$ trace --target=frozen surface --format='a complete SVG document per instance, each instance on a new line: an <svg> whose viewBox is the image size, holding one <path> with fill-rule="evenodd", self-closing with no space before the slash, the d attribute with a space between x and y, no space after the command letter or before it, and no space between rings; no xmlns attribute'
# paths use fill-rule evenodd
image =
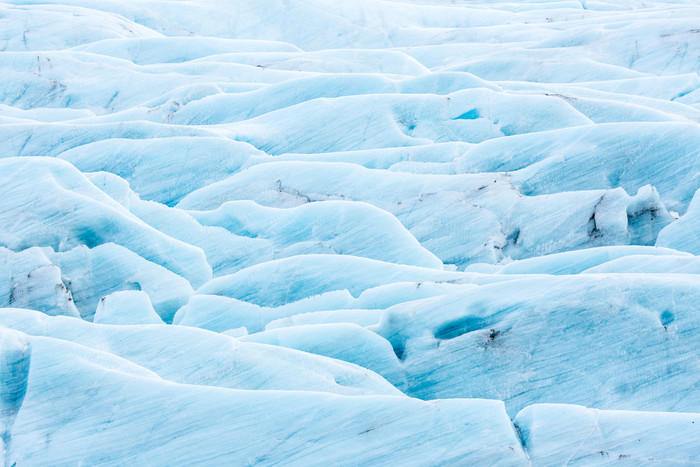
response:
<svg viewBox="0 0 700 467"><path fill-rule="evenodd" d="M3 309L2 325L29 334L60 339L114 355L139 365L170 381L198 385L245 389L320 391L348 395L378 394L401 395L399 391L379 376L363 368L338 361L292 350L281 349L261 344L240 342L234 338L187 327L156 325L124 326L95 324L62 319L53 319L31 310Z"/></svg>
<svg viewBox="0 0 700 467"><path fill-rule="evenodd" d="M101 299L96 310L93 320L95 323L108 324L160 324L162 321L153 308L147 293L140 291L123 291L119 292L115 292Z"/></svg>
<svg viewBox="0 0 700 467"><path fill-rule="evenodd" d="M572 405L538 404L523 409L515 419L532 465L696 465L698 461L697 444L692 440L700 435L700 418L699 414L683 413L636 412L598 410Z"/></svg>
<svg viewBox="0 0 700 467"><path fill-rule="evenodd" d="M500 402L472 400L425 402L401 396L346 397L316 392L272 391L249 391L172 383L124 360L57 339L34 337L30 339L32 372L18 380L26 389L21 410L13 420L11 444L5 452L5 460L14 463L38 464L49 458L59 465L71 464L78 460L91 464L113 464L125 461L144 464L234 463L291 463L299 465L349 463L389 463L398 460L406 464L466 462L510 465L527 463L525 455ZM22 334L4 330L3 341L26 339ZM81 389L88 380L99 380L100 384L88 392ZM11 342L8 350L21 349L22 342ZM474 421L465 425L464 418Z"/></svg>
<svg viewBox="0 0 700 467"><path fill-rule="evenodd" d="M656 242L656 246L675 248L695 254L700 254L700 190L697 190L692 200L685 215L680 219L660 232Z"/></svg>
<svg viewBox="0 0 700 467"><path fill-rule="evenodd" d="M442 262L419 243L394 216L366 203L342 201L330 201L322 203L310 203L287 209L267 208L249 201L231 202L226 203L214 211L190 212L202 225L222 227L235 234L256 239L268 239L277 257L316 253L333 253L357 256L403 264L443 269Z"/></svg>
<svg viewBox="0 0 700 467"><path fill-rule="evenodd" d="M698 317L694 303L700 298L700 282L694 274L586 274L582 275L531 277L474 287L467 291L395 305L385 312L376 331L390 341L407 374L409 395L424 398L481 397L505 400L509 413L514 414L523 407L536 402L575 403L592 407L637 410L700 412L700 393L698 389L698 362L694 350L698 344Z"/></svg>
<svg viewBox="0 0 700 467"><path fill-rule="evenodd" d="M3 227L0 237L0 242L10 249L19 250L36 245L52 247L55 251L64 251L83 245L91 248L107 243L116 243L153 262L182 275L195 285L199 285L211 277L211 269L201 249L172 238L152 228L132 214L101 190L70 164L51 158L20 157L0 159L0 204L2 208L0 217Z"/></svg>
<svg viewBox="0 0 700 467"><path fill-rule="evenodd" d="M460 0L225 0L8 0L0 4L0 430L3 467L34 465L497 465L699 464L700 314L700 7L695 0L536 0L523 2Z"/></svg>
<svg viewBox="0 0 700 467"><path fill-rule="evenodd" d="M351 362L376 372L384 377L396 387L403 389L405 385L403 372L390 344L376 334L358 325L349 323L334 323L330 324L302 325L268 330L263 332L250 335L240 338L246 342L255 342L281 346L305 351Z"/></svg>

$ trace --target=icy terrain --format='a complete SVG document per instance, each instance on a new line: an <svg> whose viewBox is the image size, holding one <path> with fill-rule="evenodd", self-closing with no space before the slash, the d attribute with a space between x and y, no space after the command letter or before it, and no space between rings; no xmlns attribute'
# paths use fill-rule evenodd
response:
<svg viewBox="0 0 700 467"><path fill-rule="evenodd" d="M19 0L0 3L0 433L2 467L101 465L390 465L700 465L700 37L700 4L695 0L488 0Z"/></svg>

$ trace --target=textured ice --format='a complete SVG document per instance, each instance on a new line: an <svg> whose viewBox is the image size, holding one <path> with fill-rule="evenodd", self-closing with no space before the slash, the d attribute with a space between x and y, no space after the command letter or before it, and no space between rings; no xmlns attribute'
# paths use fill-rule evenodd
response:
<svg viewBox="0 0 700 467"><path fill-rule="evenodd" d="M97 307L93 320L95 323L108 324L159 324L163 322L154 310L149 297L145 292L139 291L122 291L120 292L115 292L101 299Z"/></svg>
<svg viewBox="0 0 700 467"><path fill-rule="evenodd" d="M390 344L376 334L356 324L343 323L304 325L269 330L240 338L246 342L255 342L275 345L292 348L351 362L380 374L399 389L404 389L403 372Z"/></svg>
<svg viewBox="0 0 700 467"><path fill-rule="evenodd" d="M334 464L339 462L384 463L397 460L408 465L447 462L526 464L526 458L500 402L473 400L426 402L399 396L347 397L316 392L270 391L248 391L172 383L122 359L64 341L45 337L33 337L27 340L31 346L31 373L18 371L18 385L27 386L22 407L12 422L12 437L4 443L11 448L4 456L9 463L39 464L48 459L59 465L72 464L77 458L89 464L116 464L125 461L141 464L161 464L165 458L178 463L253 463ZM83 383L87 381L100 381L91 391L84 391Z"/></svg>
<svg viewBox="0 0 700 467"><path fill-rule="evenodd" d="M307 254L259 264L245 269L234 274L213 279L196 290L200 294L219 295L238 299L262 306L276 307L281 305L335 290L346 290L355 297L369 288L394 282L415 281L455 281L464 277L460 273L401 265L345 255L331 255Z"/></svg>
<svg viewBox="0 0 700 467"><path fill-rule="evenodd" d="M644 246L618 246L612 247L608 246L567 252L531 258L525 260L515 261L500 266L481 263L469 266L468 271L477 271L506 274L577 274L604 265L609 262L613 263L617 260L623 258L621 262L625 264L627 256L638 257L634 260L656 264L666 259L657 256L667 256L693 257L688 253L665 248ZM621 270L617 272L626 272L626 270Z"/></svg>
<svg viewBox="0 0 700 467"><path fill-rule="evenodd" d="M58 251L63 251L82 245L93 247L107 243L120 244L148 260L179 273L195 285L200 285L211 277L211 270L201 249L169 237L147 225L90 182L84 175L68 163L51 158L35 158L24 157L0 159L0 207L0 220L3 225L0 241L3 245L14 250L21 250L34 245L49 246ZM45 226L46 219L50 219L50 229ZM26 199L31 199L31 204L27 207Z"/></svg>
<svg viewBox="0 0 700 467"><path fill-rule="evenodd" d="M660 247L665 247L674 248L689 252L695 255L700 254L700 190L697 190L690 204L686 213L676 222L660 231L655 244Z"/></svg>
<svg viewBox="0 0 700 467"><path fill-rule="evenodd" d="M694 441L700 434L700 419L698 414L613 411L596 410L573 405L537 404L521 410L515 420L528 453L530 462L535 465L693 465L697 463L697 446Z"/></svg>
<svg viewBox="0 0 700 467"><path fill-rule="evenodd" d="M259 332L265 329L266 324L278 319L315 311L342 309L350 307L354 304L354 297L345 290L336 290L303 299L277 307L262 307L253 303L224 296L203 294L199 293L192 296L186 305L179 309L173 320L173 324L193 326L218 332L244 327L249 332Z"/></svg>
<svg viewBox="0 0 700 467"><path fill-rule="evenodd" d="M341 163L293 161L265 163L251 167L229 178L192 192L177 205L186 209L213 209L230 200L252 199L261 204L278 207L293 207L308 203L336 199L349 199L371 203L395 215L424 246L435 253L442 261L464 267L466 263L482 261L493 262L503 259L504 254L513 258L539 256L579 248L614 244L652 244L659 230L670 222L671 218L653 187L643 186L632 198L622 189L568 192L537 196L522 196L509 181L508 173L485 174L443 175L388 172ZM555 206L567 207L565 212Z"/></svg>
<svg viewBox="0 0 700 467"><path fill-rule="evenodd" d="M408 383L407 394L422 398L482 397L504 400L511 415L529 404L540 402L571 403L606 409L700 412L696 354L699 324L695 306L700 292L700 283L694 274L588 274L584 275L532 277L474 287L467 291L396 305L386 311L376 331L390 341L406 372Z"/></svg>
<svg viewBox="0 0 700 467"><path fill-rule="evenodd" d="M329 201L321 203L310 203L289 209L277 209L264 207L249 201L227 202L215 211L190 212L202 225L222 227L235 234L246 237L269 240L275 257L292 256L300 254L331 253L358 256L394 263L443 269L442 262L419 243L394 216L366 203L342 201Z"/></svg>
<svg viewBox="0 0 700 467"><path fill-rule="evenodd" d="M6 306L21 307L33 306L51 315L57 314L72 316L80 316L71 292L64 283L61 274L61 269L50 261L46 249L33 247L17 253L0 246L0 257L4 266L2 281L0 285L0 299Z"/></svg>
<svg viewBox="0 0 700 467"><path fill-rule="evenodd" d="M223 1L8 0L0 4L0 437L2 466L67 465L694 465L699 462L700 233L700 7L695 0L542 0L522 2L454 0L299 0Z"/></svg>
<svg viewBox="0 0 700 467"><path fill-rule="evenodd" d="M124 326L102 325L66 320L61 317L50 318L32 310L4 309L0 319L1 325L35 336L43 336L77 344L111 356L116 356L148 370L167 380L181 383L241 389L292 390L318 391L350 395L375 394L402 395L399 391L379 376L366 369L332 359L261 344L240 342L234 338L187 327L156 325Z"/></svg>
<svg viewBox="0 0 700 467"><path fill-rule="evenodd" d="M333 316L343 316L342 322L369 325L378 323L384 309L403 302L448 294L452 292L467 290L473 287L473 283L487 283L511 278L476 274L449 273L449 281L434 282L426 281L396 282L367 288L355 297L345 288L325 292L277 306L262 306L249 302L226 296L205 294L198 291L176 314L173 320L174 324L194 326L215 331L221 331L243 327L252 332L259 332L269 327L277 327L283 322L294 322L298 320L311 319L313 325L318 318L323 322L327 319L334 320ZM359 261L345 261L345 265L355 263L378 267L382 275L392 270L407 277L419 278L414 273L427 273L428 277L433 276L428 271L418 269L395 267L380 263L370 263ZM316 258L330 262L331 268L343 264L332 257ZM210 286L230 284L233 278L223 278ZM347 287L365 285L348 282ZM294 267L295 258L285 263ZM259 268L268 268L275 265L263 264ZM349 279L340 275L336 280Z"/></svg>
<svg viewBox="0 0 700 467"><path fill-rule="evenodd" d="M129 250L113 243L106 243L90 249L85 246L80 246L68 251L55 253L50 252L51 261L60 268L64 283L69 287L74 301L83 318L89 320L95 311L100 299L110 293L127 290L138 290L146 292L156 312L163 320L170 321L177 310L186 303L194 291L187 280L163 267L148 261Z"/></svg>
<svg viewBox="0 0 700 467"><path fill-rule="evenodd" d="M116 174L128 181L132 189L139 193L140 197L169 205L176 204L183 196L196 189L224 178L237 170L250 158L261 153L249 145L221 138L206 137L194 138L175 136L168 138L159 138L138 140L125 138L111 138L77 146L62 153L57 157L69 162L82 171L87 172L107 171ZM164 151L169 155L166 159L159 157Z"/></svg>

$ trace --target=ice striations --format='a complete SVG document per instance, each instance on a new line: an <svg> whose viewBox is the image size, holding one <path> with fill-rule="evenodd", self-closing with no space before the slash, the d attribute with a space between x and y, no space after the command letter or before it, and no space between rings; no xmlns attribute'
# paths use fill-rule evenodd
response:
<svg viewBox="0 0 700 467"><path fill-rule="evenodd" d="M0 11L0 466L159 465L700 465L700 5L694 0L535 0L524 2L461 0L192 0L5 0Z"/></svg>

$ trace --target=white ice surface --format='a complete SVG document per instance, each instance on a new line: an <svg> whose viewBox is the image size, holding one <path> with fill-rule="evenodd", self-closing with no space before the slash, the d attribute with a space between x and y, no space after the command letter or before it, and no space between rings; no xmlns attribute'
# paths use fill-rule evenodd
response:
<svg viewBox="0 0 700 467"><path fill-rule="evenodd" d="M0 465L583 465L698 465L700 262L700 7L695 0L534 0L530 1L414 0L190 0L6 0L0 12Z"/></svg>

